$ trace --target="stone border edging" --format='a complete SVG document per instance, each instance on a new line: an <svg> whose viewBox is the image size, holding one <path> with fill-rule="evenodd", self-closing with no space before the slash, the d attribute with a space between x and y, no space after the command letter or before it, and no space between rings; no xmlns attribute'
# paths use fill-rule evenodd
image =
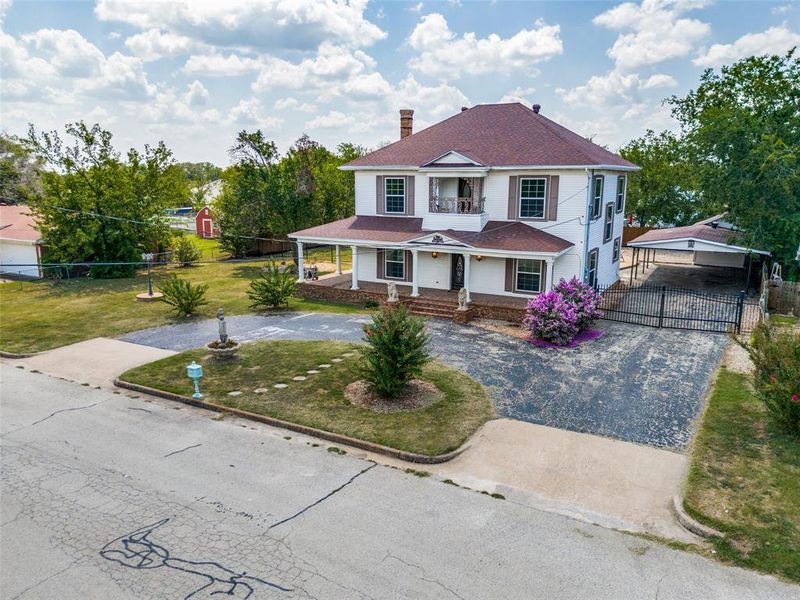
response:
<svg viewBox="0 0 800 600"><path fill-rule="evenodd" d="M725 534L711 527L701 523L689 515L685 510L683 506L683 500L677 494L673 498L673 505L679 524L692 533L704 538L724 538Z"/></svg>
<svg viewBox="0 0 800 600"><path fill-rule="evenodd" d="M112 382L115 386L191 405L213 411L226 413L253 420L272 426L287 429L329 441L384 455L409 462L421 464L439 464L452 460L468 448L468 441L455 450L444 454L430 456L401 450L344 435L326 431L271 417L211 403L129 382L117 378Z"/></svg>
<svg viewBox="0 0 800 600"><path fill-rule="evenodd" d="M35 353L17 353L5 351L0 350L0 358L17 359L21 359L30 357L35 356L40 353L33 352Z"/></svg>

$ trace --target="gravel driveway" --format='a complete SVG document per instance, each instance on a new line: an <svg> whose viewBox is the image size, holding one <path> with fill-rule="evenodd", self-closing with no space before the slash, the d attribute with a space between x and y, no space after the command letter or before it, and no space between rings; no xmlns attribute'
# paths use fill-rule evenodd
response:
<svg viewBox="0 0 800 600"><path fill-rule="evenodd" d="M710 377L718 365L727 343L726 335L653 328L603 321L598 324L604 336L577 348L568 350L538 349L519 339L442 320L430 320L434 351L442 361L469 374L489 389L499 415L524 421L678 450L684 449L692 438L694 420L699 416ZM263 339L332 339L357 342L361 337L361 325L369 321L369 317L316 313L284 313L270 316L236 316L227 318L229 335L244 341ZM212 319L203 321L144 330L124 335L120 339L149 346L180 351L198 347L217 336L217 321Z"/></svg>

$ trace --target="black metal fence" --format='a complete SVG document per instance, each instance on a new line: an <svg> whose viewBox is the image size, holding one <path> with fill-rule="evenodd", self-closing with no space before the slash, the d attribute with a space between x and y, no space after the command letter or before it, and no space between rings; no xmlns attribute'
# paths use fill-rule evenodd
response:
<svg viewBox="0 0 800 600"><path fill-rule="evenodd" d="M737 294L721 294L688 289L654 285L630 285L619 283L599 290L603 297L602 307L604 319L648 326L714 332L740 332L750 330L757 320L757 302L748 300L744 292Z"/></svg>

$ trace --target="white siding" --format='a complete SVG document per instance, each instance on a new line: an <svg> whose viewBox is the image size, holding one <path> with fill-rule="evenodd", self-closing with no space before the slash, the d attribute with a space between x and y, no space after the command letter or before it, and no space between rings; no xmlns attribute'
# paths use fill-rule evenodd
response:
<svg viewBox="0 0 800 600"><path fill-rule="evenodd" d="M745 253L735 253L698 251L694 253L693 264L707 266L717 266L726 267L743 268L745 264Z"/></svg>
<svg viewBox="0 0 800 600"><path fill-rule="evenodd" d="M479 261L473 259L470 266L471 270L471 292L478 293L505 295L515 295L505 292L505 259L499 258L486 257Z"/></svg>
<svg viewBox="0 0 800 600"><path fill-rule="evenodd" d="M424 252L418 252L419 268L419 286L422 287L442 289L450 289L450 282L451 258L450 254L440 253L435 260L430 253Z"/></svg>
<svg viewBox="0 0 800 600"><path fill-rule="evenodd" d="M614 213L614 224L612 236L608 242L604 242L604 222L605 208L608 203L615 203L616 197L617 173L607 172L596 171L595 175L605 175L602 206L600 217L590 223L588 250L598 247L598 264L597 279L598 285L603 286L611 285L619 279L619 261L613 262L613 240L622 235L624 216L624 210L620 213Z"/></svg>
<svg viewBox="0 0 800 600"><path fill-rule="evenodd" d="M39 267L34 266L32 267L12 266L9 265L32 264L38 264L37 252L35 246L29 242L8 240L0 240L0 272L30 277L40 277Z"/></svg>
<svg viewBox="0 0 800 600"><path fill-rule="evenodd" d="M368 172L355 172L355 215L375 216L376 212L376 174Z"/></svg>
<svg viewBox="0 0 800 600"><path fill-rule="evenodd" d="M428 209L428 188L427 177L399 171L388 171L380 173L368 172L355 172L355 215L373 216L377 214L376 207L376 178L378 174L386 176L409 176L414 177L415 184L414 188L415 198L415 217L423 217Z"/></svg>

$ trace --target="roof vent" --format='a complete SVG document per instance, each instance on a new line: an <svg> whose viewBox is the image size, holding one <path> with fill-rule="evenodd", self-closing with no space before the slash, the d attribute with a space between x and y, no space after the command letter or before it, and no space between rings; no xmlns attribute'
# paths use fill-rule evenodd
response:
<svg viewBox="0 0 800 600"><path fill-rule="evenodd" d="M461 112L465 112L464 111L468 110L468 107L464 106L461 107Z"/></svg>
<svg viewBox="0 0 800 600"><path fill-rule="evenodd" d="M533 112L537 114L539 114L540 108L541 110L541 105L539 104L533 104L532 107Z"/></svg>

